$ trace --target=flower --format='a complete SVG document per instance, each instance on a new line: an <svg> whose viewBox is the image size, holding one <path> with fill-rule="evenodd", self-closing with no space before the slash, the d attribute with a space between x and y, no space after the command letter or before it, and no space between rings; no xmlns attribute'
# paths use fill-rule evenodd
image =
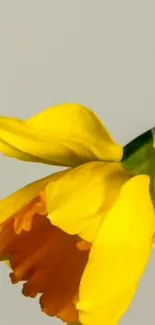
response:
<svg viewBox="0 0 155 325"><path fill-rule="evenodd" d="M84 325L98 325L102 323L109 325L117 325L119 321L128 308L135 293L150 256L155 232L155 215L152 195L150 191L151 175L148 171L148 164L144 164L146 173L141 173L142 166L139 161L135 169L135 154L142 150L140 146L134 150L135 142L125 149L115 143L104 126L94 113L80 105L70 104L65 104L48 109L25 121L12 118L0 117L0 150L4 155L25 161L40 162L47 164L70 167L28 185L0 201L0 260L9 263L11 270L10 278L13 284L24 280L23 295L33 298L40 294L40 302L42 310L49 315L58 317L65 322L79 321ZM147 146L151 144L148 140Z"/></svg>

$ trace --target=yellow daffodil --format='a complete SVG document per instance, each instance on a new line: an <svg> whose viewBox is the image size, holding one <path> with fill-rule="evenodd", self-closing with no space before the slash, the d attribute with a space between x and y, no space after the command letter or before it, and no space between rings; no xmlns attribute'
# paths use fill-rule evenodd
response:
<svg viewBox="0 0 155 325"><path fill-rule="evenodd" d="M30 297L35 297L41 293L40 302L42 310L50 316L55 316L66 322L80 322L84 325L117 325L119 321L128 308L132 300L151 253L155 229L155 216L152 191L150 186L152 182L150 165L143 163L144 153L142 157L142 165L135 155L140 149L142 153L141 141L137 140L139 147L134 150L133 143L125 148L115 143L102 123L91 110L71 103L50 108L25 121L13 118L0 117L0 152L7 156L21 160L70 167L65 170L56 173L28 185L0 201L0 260L9 262L11 270L11 280L13 284L24 280L23 295ZM149 148L153 148L150 133L142 137L147 139L147 154ZM129 151L134 155L134 165Z"/></svg>

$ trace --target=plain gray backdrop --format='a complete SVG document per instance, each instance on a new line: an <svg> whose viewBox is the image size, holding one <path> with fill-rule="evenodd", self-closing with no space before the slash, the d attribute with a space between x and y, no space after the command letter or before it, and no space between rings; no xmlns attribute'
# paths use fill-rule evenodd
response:
<svg viewBox="0 0 155 325"><path fill-rule="evenodd" d="M66 102L74 102L81 103L93 109L105 123L117 141L123 144L155 124L155 0L63 0L0 0L0 114L22 118L26 118L44 109L48 106ZM38 303L34 300L24 298L21 294L21 285L14 286L10 284L7 267L0 265L0 324L7 325L15 324L20 325L43 325L61 323L41 313ZM152 253L152 257L144 275L134 300L129 310L121 322L122 325L142 325L155 323L155 255ZM4 197L25 184L57 170L49 166L24 163L9 159L0 156L0 198Z"/></svg>

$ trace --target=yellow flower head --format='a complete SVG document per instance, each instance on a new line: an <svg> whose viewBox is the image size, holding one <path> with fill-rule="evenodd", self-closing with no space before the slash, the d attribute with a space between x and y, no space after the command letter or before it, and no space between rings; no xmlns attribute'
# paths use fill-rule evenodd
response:
<svg viewBox="0 0 155 325"><path fill-rule="evenodd" d="M11 270L10 278L13 284L24 280L23 295L30 297L35 297L41 293L40 302L42 310L50 316L57 316L65 322L75 322L79 321L84 325L117 325L120 319L129 307L150 256L155 228L155 216L150 189L150 176L143 174L136 175L122 163L123 153L123 148L115 143L100 120L90 110L79 105L71 104L65 104L48 109L25 121L11 118L0 117L0 150L4 155L25 161L40 162L53 165L65 166L69 168L32 183L0 201L0 260L9 262Z"/></svg>

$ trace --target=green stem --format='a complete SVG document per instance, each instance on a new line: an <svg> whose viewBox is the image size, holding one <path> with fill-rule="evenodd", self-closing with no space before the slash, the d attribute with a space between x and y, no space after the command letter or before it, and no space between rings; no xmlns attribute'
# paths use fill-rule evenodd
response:
<svg viewBox="0 0 155 325"><path fill-rule="evenodd" d="M122 161L122 163L125 167L126 168L132 171L134 175L145 174L149 176L151 180L150 190L151 194L152 200L155 201L154 185L155 173L155 153L153 137L153 133L152 129L150 129L133 140L124 147L124 153Z"/></svg>

